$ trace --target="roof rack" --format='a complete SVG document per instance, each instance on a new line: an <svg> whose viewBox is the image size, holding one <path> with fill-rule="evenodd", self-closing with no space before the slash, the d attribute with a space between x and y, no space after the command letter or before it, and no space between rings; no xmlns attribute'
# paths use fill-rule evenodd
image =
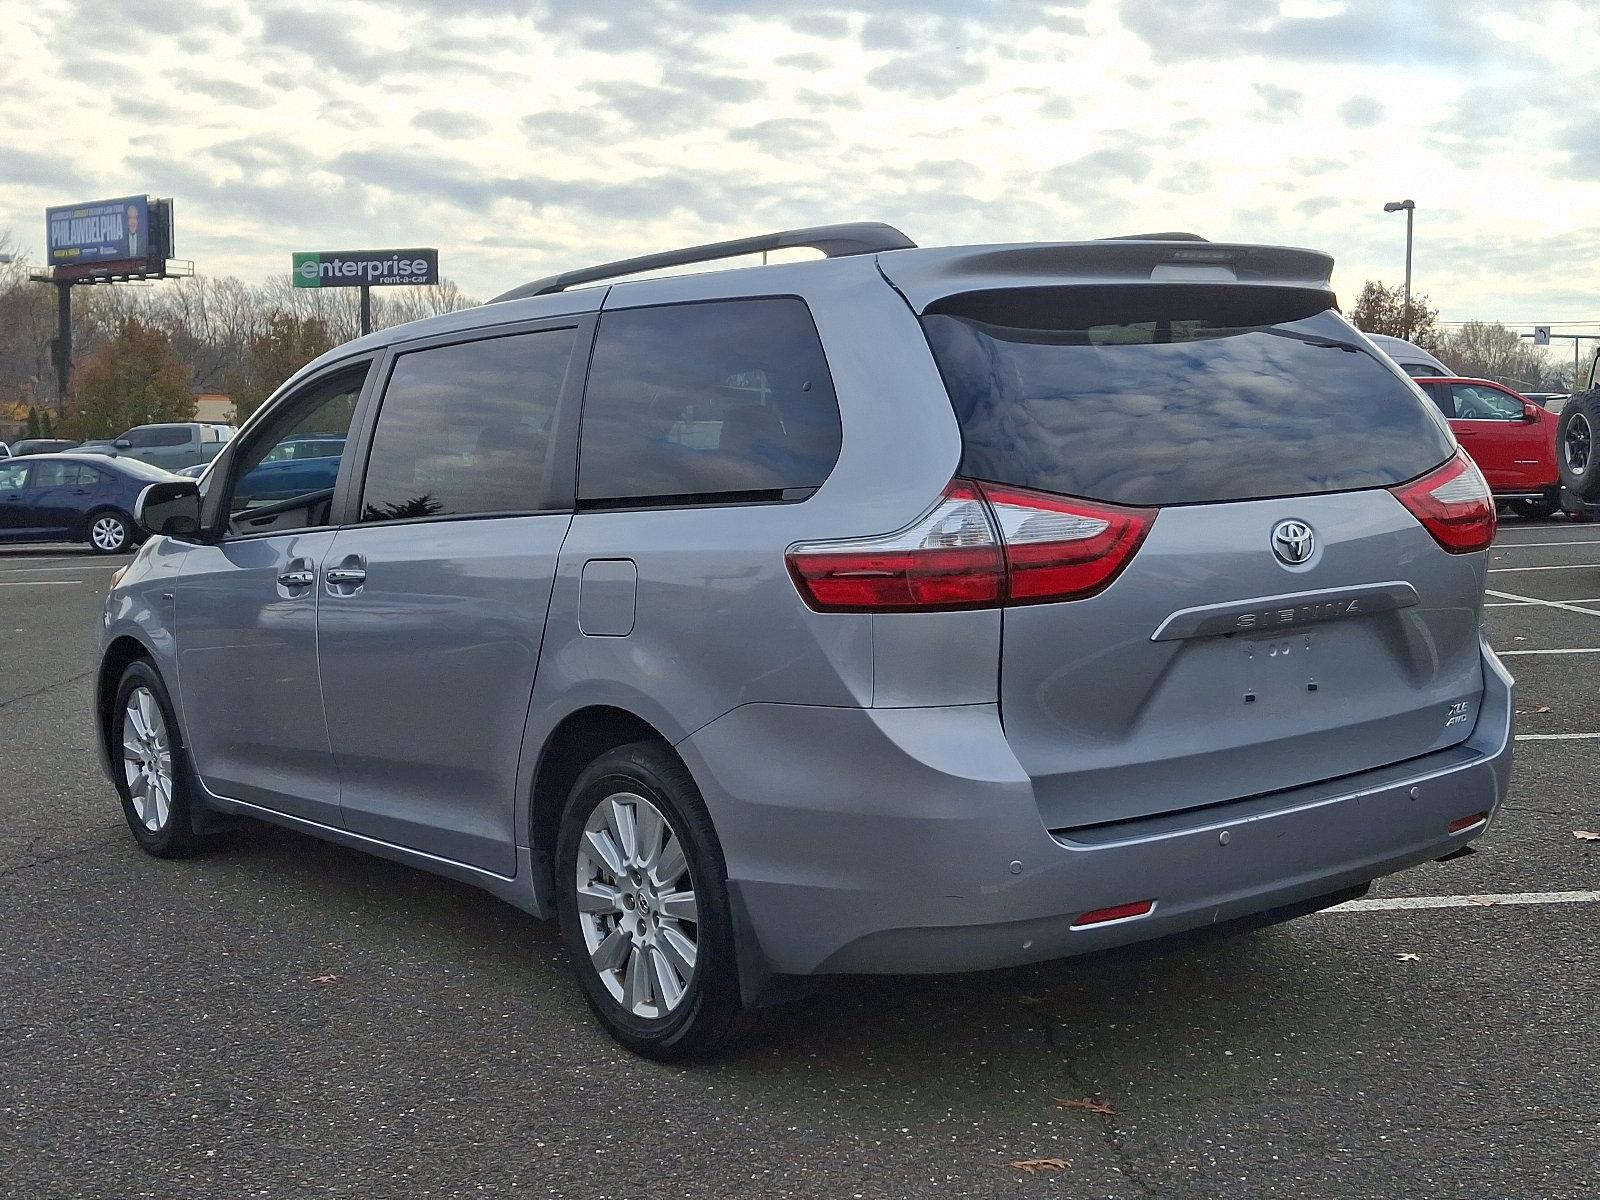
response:
<svg viewBox="0 0 1600 1200"><path fill-rule="evenodd" d="M817 249L830 258L912 248L917 245L898 229L879 222L855 222L796 229L669 251L584 268L534 280L493 298L494 302L551 294L579 285L664 268L695 264L769 251L800 247Z"/></svg>

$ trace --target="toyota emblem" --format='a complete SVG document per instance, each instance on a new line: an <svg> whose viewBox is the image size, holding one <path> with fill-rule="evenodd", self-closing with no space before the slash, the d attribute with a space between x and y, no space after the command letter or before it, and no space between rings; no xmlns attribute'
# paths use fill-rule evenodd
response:
<svg viewBox="0 0 1600 1200"><path fill-rule="evenodd" d="M1274 526L1271 535L1271 542L1275 555L1286 565L1302 565L1309 561L1315 551L1316 541L1314 532L1308 524L1298 520L1284 520Z"/></svg>

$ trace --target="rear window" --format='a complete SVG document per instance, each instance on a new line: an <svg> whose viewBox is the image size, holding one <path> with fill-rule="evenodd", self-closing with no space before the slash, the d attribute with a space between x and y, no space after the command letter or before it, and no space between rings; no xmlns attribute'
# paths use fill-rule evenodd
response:
<svg viewBox="0 0 1600 1200"><path fill-rule="evenodd" d="M798 298L762 298L615 311L601 317L583 406L578 493L582 502L621 505L709 503L803 498L824 481L840 454L840 416L824 354L808 309Z"/></svg>
<svg viewBox="0 0 1600 1200"><path fill-rule="evenodd" d="M959 420L964 444L963 475L1122 504L1167 505L1253 499L1394 485L1422 474L1453 453L1447 426L1401 377L1369 350L1319 291L1163 285L1136 287L1045 288L969 294L940 301L923 317L923 325Z"/></svg>

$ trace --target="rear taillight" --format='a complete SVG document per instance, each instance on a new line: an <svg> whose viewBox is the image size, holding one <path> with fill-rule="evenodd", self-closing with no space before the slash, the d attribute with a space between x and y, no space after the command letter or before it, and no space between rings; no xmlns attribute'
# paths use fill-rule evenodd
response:
<svg viewBox="0 0 1600 1200"><path fill-rule="evenodd" d="M905 530L884 536L798 544L789 550L786 562L800 592L813 610L831 612L950 610L1076 599L1093 595L1109 586L1135 553L1154 520L1156 510L1122 508L1004 486L956 479L929 513Z"/></svg>
<svg viewBox="0 0 1600 1200"><path fill-rule="evenodd" d="M822 612L947 610L992 606L1002 601L1004 588L1004 561L997 534L976 485L960 479L953 481L937 504L923 517L903 531L882 536L798 544L786 556L789 569L801 593L811 607Z"/></svg>
<svg viewBox="0 0 1600 1200"><path fill-rule="evenodd" d="M1477 467L1463 451L1458 450L1455 456L1435 471L1412 482L1390 490L1445 550L1454 555L1483 550L1491 544L1496 531L1495 505L1490 491Z"/></svg>
<svg viewBox="0 0 1600 1200"><path fill-rule="evenodd" d="M1118 507L988 483L979 484L999 524L1008 566L1008 599L1013 603L1030 603L1085 598L1104 590L1126 566L1152 526L1157 510Z"/></svg>

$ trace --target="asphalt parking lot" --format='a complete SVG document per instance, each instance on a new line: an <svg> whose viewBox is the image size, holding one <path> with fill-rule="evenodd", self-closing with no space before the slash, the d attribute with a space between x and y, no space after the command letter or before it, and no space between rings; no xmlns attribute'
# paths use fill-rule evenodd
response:
<svg viewBox="0 0 1600 1200"><path fill-rule="evenodd" d="M1510 807L1473 856L1380 882L1371 904L1216 943L970 977L852 981L781 1011L765 1041L721 1064L676 1070L633 1059L605 1038L564 973L554 931L470 888L275 829L250 827L225 850L188 862L158 862L138 852L91 751L87 690L98 607L114 563L69 549L0 549L0 1196L136 1197L548 1195L573 1198L1007 1196L1594 1200L1600 1185L1600 844L1573 836L1600 826L1600 526L1506 520L1492 554L1487 633L1519 681L1519 744Z"/></svg>

